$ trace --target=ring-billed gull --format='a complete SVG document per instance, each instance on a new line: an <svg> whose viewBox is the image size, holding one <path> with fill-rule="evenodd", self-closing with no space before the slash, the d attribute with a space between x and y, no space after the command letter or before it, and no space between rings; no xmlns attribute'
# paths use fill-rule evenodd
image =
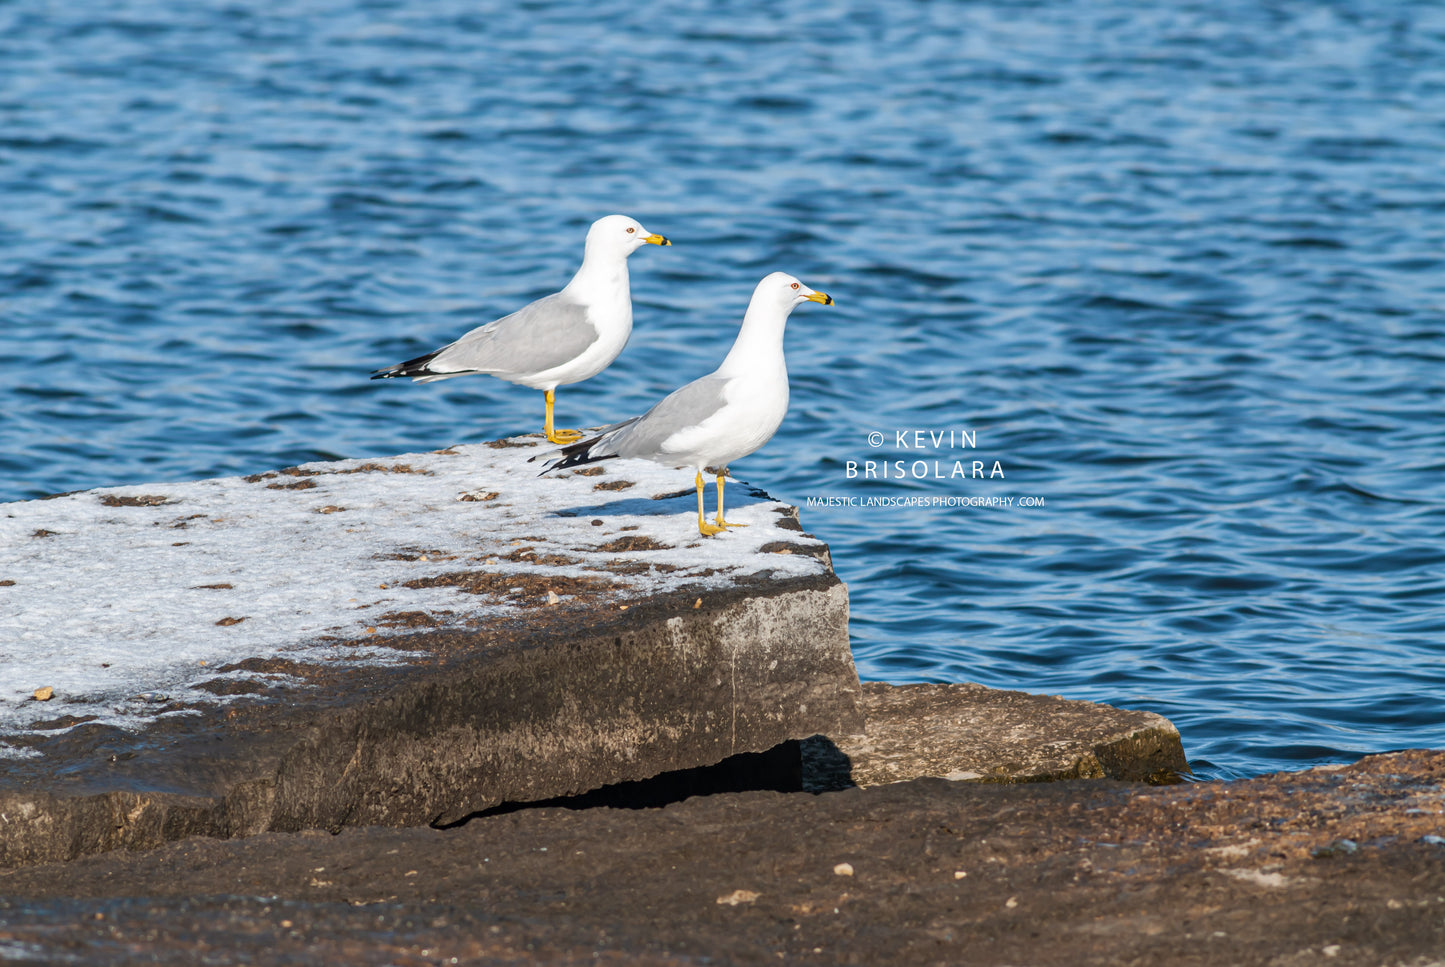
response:
<svg viewBox="0 0 1445 967"><path fill-rule="evenodd" d="M790 275L778 271L765 277L755 288L734 346L716 372L684 385L642 415L606 428L598 435L563 448L545 466L543 473L617 457L646 459L669 466L695 468L698 503L698 525L701 535L711 536L740 525L724 520L724 482L729 462L755 452L771 438L785 417L790 394L782 339L790 311L805 301L833 305L832 297L807 287ZM717 509L715 523L706 522L704 509L705 469L716 471Z"/></svg>
<svg viewBox="0 0 1445 967"><path fill-rule="evenodd" d="M671 245L666 237L648 232L634 218L612 214L594 222L587 233L583 263L566 287L519 310L469 332L443 348L374 373L373 379L408 377L421 383L474 374L485 374L545 392L545 435L552 443L565 444L581 439L577 430L553 430L555 387L585 380L601 372L619 356L631 333L632 315L627 258L644 244Z"/></svg>

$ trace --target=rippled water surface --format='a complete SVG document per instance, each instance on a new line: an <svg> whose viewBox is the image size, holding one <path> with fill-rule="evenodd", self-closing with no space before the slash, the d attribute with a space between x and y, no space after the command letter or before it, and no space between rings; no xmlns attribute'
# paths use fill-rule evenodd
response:
<svg viewBox="0 0 1445 967"><path fill-rule="evenodd" d="M1445 464L1440 427L1445 394L1445 11L1437 3L1276 0L760 4L494 4L300 0L271 7L206 0L121 0L93 5L0 1L0 500L121 483L247 473L309 459L403 453L538 429L541 394L481 377L425 386L367 381L367 371L425 351L566 281L592 218L623 210L676 243L632 258L636 329L626 353L598 379L559 391L560 422L594 424L630 415L722 358L754 282L780 268L832 293L839 305L798 309L788 331L793 407L778 437L733 472L789 501L835 498L803 512L852 589L855 650L865 678L976 681L1153 709L1176 721L1199 774L1230 777L1445 741ZM1012 507L869 505L878 498L1004 498ZM861 479L868 460L888 463L888 479ZM898 430L956 431L938 441Z"/></svg>

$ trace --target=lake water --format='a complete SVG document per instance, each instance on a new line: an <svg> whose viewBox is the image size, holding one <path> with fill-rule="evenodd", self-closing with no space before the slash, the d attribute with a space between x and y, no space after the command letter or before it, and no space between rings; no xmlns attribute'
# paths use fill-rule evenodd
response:
<svg viewBox="0 0 1445 967"><path fill-rule="evenodd" d="M1408 746L1445 746L1445 461L1440 419L1445 400L1445 9L1434 3L1298 0L770 3L588 4L298 0L273 7L206 0L116 0L95 6L0 0L0 501L105 485L248 473L312 459L395 454L539 429L541 394L482 377L424 386L367 380L369 370L424 352L566 281L592 218L622 210L676 243L631 259L636 328L627 352L599 378L558 392L561 425L598 424L630 415L722 359L755 281L778 268L834 295L836 307L802 306L788 327L793 409L776 438L733 473L803 508L852 591L855 655L867 679L968 680L1156 710L1175 721L1201 777L1238 777Z"/></svg>

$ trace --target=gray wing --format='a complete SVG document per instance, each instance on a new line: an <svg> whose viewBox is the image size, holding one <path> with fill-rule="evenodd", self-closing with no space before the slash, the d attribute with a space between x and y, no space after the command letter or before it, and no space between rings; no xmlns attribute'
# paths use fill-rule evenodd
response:
<svg viewBox="0 0 1445 967"><path fill-rule="evenodd" d="M539 373L567 363L581 355L599 338L598 330L588 319L587 307L555 294L536 301L518 311L472 331L437 353L428 364L432 373L452 375L479 373L495 375L527 375Z"/></svg>
<svg viewBox="0 0 1445 967"><path fill-rule="evenodd" d="M654 458L662 453L662 444L679 430L700 424L725 406L725 390L729 380L714 374L696 380L673 392L641 416L617 429L603 445L620 457Z"/></svg>

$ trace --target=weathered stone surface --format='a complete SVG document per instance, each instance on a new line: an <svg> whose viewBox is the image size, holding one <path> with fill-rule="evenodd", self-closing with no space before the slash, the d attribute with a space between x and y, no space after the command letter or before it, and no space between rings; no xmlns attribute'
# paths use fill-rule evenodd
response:
<svg viewBox="0 0 1445 967"><path fill-rule="evenodd" d="M1356 765L1240 781L1151 786L1103 780L1000 784L916 780L822 795L749 793L694 798L662 809L533 809L476 820L454 829L349 829L338 835L269 833L241 840L194 839L147 853L112 853L63 865L0 872L0 949L8 962L106 964L122 961L182 965L210 962L577 964L809 964L1112 967L1123 964L1199 967L1440 964L1445 944L1445 752L1413 752L1367 758Z"/></svg>
<svg viewBox="0 0 1445 967"><path fill-rule="evenodd" d="M291 703L263 702L166 721L134 735L79 726L43 745L45 758L7 765L0 783L0 866L52 861L117 848L144 848L189 835L234 836L270 829L446 823L506 801L542 799L714 762L741 751L761 752L800 734L857 726L857 685L847 645L846 590L836 579L807 579L712 595L713 603L696 609L692 595L668 596L570 628L547 625L509 639L475 632L430 632L417 636L432 661L394 669L342 672Z"/></svg>
<svg viewBox="0 0 1445 967"><path fill-rule="evenodd" d="M831 573L824 545L800 531L795 511L743 487L729 488L742 516L752 518L747 540L698 539L694 517L653 477L661 468L635 467L650 496L619 498L587 477L532 486L536 468L525 463L536 442L524 439L501 447L407 457L404 462L316 464L292 472L171 487L165 501L83 493L45 505L5 505L10 528L24 530L43 517L56 535L13 552L22 583L3 589L23 604L27 585L46 606L18 637L43 649L63 586L63 563L87 552L86 514L128 546L135 567L113 573L122 583L147 568L160 598L192 608L174 626L203 645L269 620L256 611L290 579L286 556L306 549L328 603L309 621L340 621L319 644L297 631L296 648L274 647L244 660L179 663L185 676L133 700L98 685L94 698L68 691L44 714L10 707L0 766L0 867L60 860L120 848L141 849L191 835L230 837L270 830L444 824L507 801L544 799L700 766L816 733L859 728L858 683L848 644L846 587ZM275 545L264 590L253 588L243 560L229 561L225 528L234 528L255 551ZM83 594L75 599L76 626L102 638L111 607L92 607ZM122 643L138 668L167 641ZM94 597L147 607L146 587L132 595L109 587ZM184 552L217 571L196 576L168 558ZM352 555L327 566L326 542L345 537ZM206 608L248 615L217 631ZM167 502L187 504L183 533L167 533L177 513ZM245 592L246 608L206 603ZM632 474L609 466L603 481L628 481ZM353 521L340 528L336 507L352 507ZM424 547L408 546L420 528L428 534ZM346 584L350 565L368 577ZM492 486L481 497L460 484ZM465 534L447 530L453 514ZM97 663L97 681L114 671Z"/></svg>
<svg viewBox="0 0 1445 967"><path fill-rule="evenodd" d="M804 745L806 787L820 791L852 784L864 787L924 777L983 782L1033 782L1080 778L1106 778L1159 782L1174 781L1189 770L1178 731L1167 719L1152 713L1023 692L992 689L973 683L894 686L883 683L863 684L866 727L861 733L829 735L827 743L813 739Z"/></svg>
<svg viewBox="0 0 1445 967"><path fill-rule="evenodd" d="M445 823L499 803L580 793L604 784L646 778L668 770L711 764L741 752L761 752L824 723L857 723L857 684L847 643L847 593L841 582L820 580L726 593L708 610L691 608L691 598L672 596L672 606L637 606L635 614L538 640L401 684L383 699L339 714L316 727L287 753L279 767L271 829ZM447 650L446 636L426 635L428 651Z"/></svg>

